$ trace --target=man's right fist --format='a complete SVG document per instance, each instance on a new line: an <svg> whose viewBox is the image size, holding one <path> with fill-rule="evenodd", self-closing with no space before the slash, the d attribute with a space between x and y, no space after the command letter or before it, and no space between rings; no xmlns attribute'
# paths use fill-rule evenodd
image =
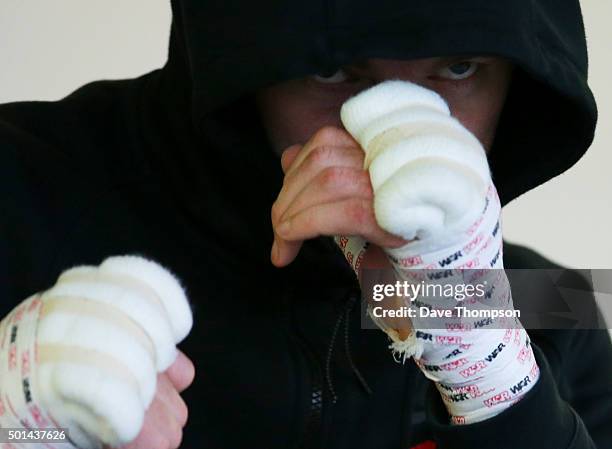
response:
<svg viewBox="0 0 612 449"><path fill-rule="evenodd" d="M3 326L8 337L2 340L0 355L7 354L5 363L0 363L0 387L14 397L10 408L12 413L0 414L0 424L4 427L68 427L70 440L79 448L101 448L103 443L114 447L133 442L142 430L146 411L160 392L158 373L168 370L178 357L177 345L189 332L193 323L190 305L181 286L174 276L158 264L140 257L125 256L109 258L98 267L77 267L64 272L52 288L21 303L28 307L4 319ZM27 395L20 387L25 381L28 385ZM175 390L187 387L180 384ZM160 379L168 379L164 373Z"/></svg>

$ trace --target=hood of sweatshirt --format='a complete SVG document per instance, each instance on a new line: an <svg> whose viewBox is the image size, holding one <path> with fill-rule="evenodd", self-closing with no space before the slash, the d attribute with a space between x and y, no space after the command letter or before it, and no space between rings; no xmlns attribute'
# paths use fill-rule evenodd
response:
<svg viewBox="0 0 612 449"><path fill-rule="evenodd" d="M580 7L578 0L465 0L460 2L448 0L312 1L269 0L265 2L172 0L173 17L168 61L158 74L155 104L148 107L156 109L150 145L159 163L160 175L177 193L177 200L218 245L219 255L238 266L251 259L268 262L271 240L270 208L283 183L279 161L265 135L251 96L256 89L294 78L335 71L338 67L368 58L407 59L491 54L509 59L517 66L489 157L493 178L503 204L567 170L583 155L592 142L597 116L596 104L587 83L587 49ZM315 238L303 251L321 244Z"/></svg>

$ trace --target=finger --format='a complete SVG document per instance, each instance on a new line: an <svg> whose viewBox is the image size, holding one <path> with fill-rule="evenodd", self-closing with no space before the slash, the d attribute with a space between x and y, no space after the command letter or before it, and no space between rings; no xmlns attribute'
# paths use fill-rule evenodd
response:
<svg viewBox="0 0 612 449"><path fill-rule="evenodd" d="M161 443L161 447L178 448L183 436L183 425L182 427L165 404L164 405L160 399L160 412L155 417L155 425L159 430L161 437L159 444ZM143 445L143 449L150 448Z"/></svg>
<svg viewBox="0 0 612 449"><path fill-rule="evenodd" d="M277 224L285 213L287 208L298 194L322 172L332 167L362 169L363 163L363 153L360 149L353 147L335 147L321 146L313 150L303 162L299 168L286 175L280 192L277 199L273 205L274 210L273 219L273 223Z"/></svg>
<svg viewBox="0 0 612 449"><path fill-rule="evenodd" d="M357 197L371 200L373 197L373 192L368 172L360 168L344 167L333 166L325 169L317 174L314 179L303 188L289 205L283 215L283 217L290 217L297 214L301 210L311 207L317 204L327 203Z"/></svg>
<svg viewBox="0 0 612 449"><path fill-rule="evenodd" d="M171 395L168 389L173 389L169 380L163 380L164 374L160 374L158 378L158 387L154 400L147 411L147 418L160 434L160 442L167 441L166 447L177 448L182 438L182 429L183 427L177 418L173 403L170 399Z"/></svg>
<svg viewBox="0 0 612 449"><path fill-rule="evenodd" d="M149 448L160 447L160 442L167 439L159 427L157 420L153 418L153 414L156 412L159 405L155 405L155 400L154 400L147 411L141 430L135 439L126 445L121 446L116 449L145 449Z"/></svg>
<svg viewBox="0 0 612 449"><path fill-rule="evenodd" d="M178 424L182 427L185 427L188 417L188 409L184 401L170 380L167 375L161 374L158 377L158 392L157 390L158 397L166 406L168 410L173 416Z"/></svg>
<svg viewBox="0 0 612 449"><path fill-rule="evenodd" d="M178 355L173 363L165 372L176 390L180 392L184 391L193 382L195 375L195 368L193 363L182 351L178 350Z"/></svg>
<svg viewBox="0 0 612 449"><path fill-rule="evenodd" d="M298 253L303 241L288 241L282 238L276 233L275 229L279 222L280 216L278 203L276 203L272 206L271 213L271 220L274 233L274 239L272 244L270 257L272 264L280 268L286 265L292 261Z"/></svg>
<svg viewBox="0 0 612 449"><path fill-rule="evenodd" d="M284 184L278 199L272 206L271 215L273 226L277 225L281 216L289 203L293 195L298 193L306 182L313 176L316 171L311 172L312 174L302 177L295 185L286 180L293 178L288 174L298 172L298 166L308 155L313 149L295 145L286 149L281 158L281 166L286 174ZM352 147L353 152L350 164L342 163L343 157L339 154L334 158L329 157L328 164L336 160L338 164L362 166L363 162L363 155L356 141L347 133L339 128L325 127L318 131L307 143L311 145L322 141L327 142L331 145L336 144ZM281 267L291 262L295 257L301 247L301 241L289 242L280 238L276 232L271 251L271 260L274 265ZM316 156L313 165L317 165L316 160L323 161L334 152L330 149L316 151L322 153L327 153ZM337 152L345 154L347 152Z"/></svg>
<svg viewBox="0 0 612 449"><path fill-rule="evenodd" d="M281 153L281 167L284 174L288 171L296 157L302 148L302 145L296 144L289 147Z"/></svg>
<svg viewBox="0 0 612 449"><path fill-rule="evenodd" d="M408 241L382 230L376 223L371 199L357 198L349 198L341 201L321 204L302 210L279 225L276 230L281 238L292 241L314 238L320 235L360 235L368 241L381 247L395 248L405 245Z"/></svg>
<svg viewBox="0 0 612 449"><path fill-rule="evenodd" d="M303 148L296 157L287 173L285 174L289 174L298 168L313 149L321 146L334 147L352 147L361 148L358 142L354 140L350 134L344 130L333 126L325 126L317 131L306 143Z"/></svg>
<svg viewBox="0 0 612 449"><path fill-rule="evenodd" d="M287 265L293 261L299 252L303 243L303 240L293 241L288 241L281 238L275 232L275 239L273 243L271 254L271 260L274 265L280 268Z"/></svg>
<svg viewBox="0 0 612 449"><path fill-rule="evenodd" d="M281 268L294 259L298 252L302 242L288 242L279 238L276 232L271 250L271 260L274 265ZM302 145L296 144L289 147L281 154L281 166L284 173L286 174L299 153L302 149ZM272 209L272 219L273 227L277 220L274 209L279 207L276 201ZM282 255L290 255L289 260L287 257L283 258Z"/></svg>

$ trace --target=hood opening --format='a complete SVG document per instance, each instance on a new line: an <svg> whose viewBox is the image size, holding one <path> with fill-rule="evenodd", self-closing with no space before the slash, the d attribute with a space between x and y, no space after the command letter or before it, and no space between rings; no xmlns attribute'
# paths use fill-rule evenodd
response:
<svg viewBox="0 0 612 449"><path fill-rule="evenodd" d="M179 131L154 149L171 184L180 186L177 198L188 203L187 207L209 224L211 215L220 218L209 230L219 235L236 235L235 250L239 251L244 241L264 240L257 253L268 261L271 238L269 209L282 183L280 164L265 135L251 97L256 89L294 78L332 70L347 63L367 58L408 59L476 54L501 56L513 62L516 68L489 158L495 183L503 204L565 171L581 157L592 142L597 118L595 101L587 83L587 49L580 9L575 0L498 0L494 2L441 0L433 3L428 0L380 0L375 11L367 1L335 1L329 2L273 1L262 4L236 0L201 2L194 0L172 0L173 17L168 61L160 72L159 102L165 109L159 113Z"/></svg>

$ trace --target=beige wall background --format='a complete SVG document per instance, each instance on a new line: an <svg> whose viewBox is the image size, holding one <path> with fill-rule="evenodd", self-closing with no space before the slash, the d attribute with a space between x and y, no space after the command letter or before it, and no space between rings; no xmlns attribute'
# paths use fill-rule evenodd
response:
<svg viewBox="0 0 612 449"><path fill-rule="evenodd" d="M62 97L84 83L99 79L115 79L135 76L161 66L165 62L170 18L169 0L108 0L95 2L78 0L3 0L0 4L0 102L23 100L54 100ZM599 104L600 119L595 142L585 157L571 170L510 204L504 209L504 235L509 241L524 244L567 266L579 268L612 268L612 183L610 173L612 167L612 30L608 19L612 16L612 2L608 0L583 0L583 6L591 63L590 67L591 85Z"/></svg>

